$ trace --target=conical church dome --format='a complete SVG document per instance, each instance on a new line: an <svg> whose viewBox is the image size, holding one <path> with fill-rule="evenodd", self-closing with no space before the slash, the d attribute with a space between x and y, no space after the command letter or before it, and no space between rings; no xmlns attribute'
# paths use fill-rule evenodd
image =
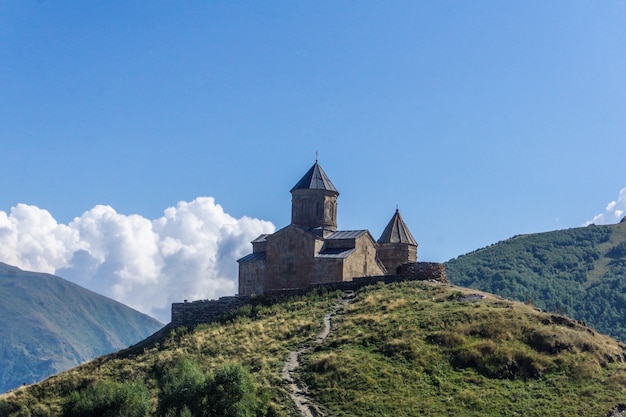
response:
<svg viewBox="0 0 626 417"><path fill-rule="evenodd" d="M387 244L402 243L417 246L417 243L401 216L397 208L395 213L390 221L387 225L378 241L378 244Z"/></svg>
<svg viewBox="0 0 626 417"><path fill-rule="evenodd" d="M339 193L317 161L315 163L309 170L291 190L292 193L294 190L309 189L313 189L330 191Z"/></svg>

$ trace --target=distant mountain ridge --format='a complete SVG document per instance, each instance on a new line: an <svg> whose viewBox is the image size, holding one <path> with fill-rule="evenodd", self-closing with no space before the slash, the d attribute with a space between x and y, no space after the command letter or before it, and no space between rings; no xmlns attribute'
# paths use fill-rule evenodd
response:
<svg viewBox="0 0 626 417"><path fill-rule="evenodd" d="M446 263L447 276L452 283L491 292L507 298L528 302L546 310L564 314L586 323L597 330L611 335L626 342L626 317L623 313L626 308L626 222L624 218L620 223L609 225L596 225L542 233L519 235L451 260Z"/></svg>
<svg viewBox="0 0 626 417"><path fill-rule="evenodd" d="M161 328L163 324L152 318L118 302L93 292L54 275L24 271L0 262L0 370L0 393L26 383L32 383L101 355L119 350L144 339Z"/></svg>

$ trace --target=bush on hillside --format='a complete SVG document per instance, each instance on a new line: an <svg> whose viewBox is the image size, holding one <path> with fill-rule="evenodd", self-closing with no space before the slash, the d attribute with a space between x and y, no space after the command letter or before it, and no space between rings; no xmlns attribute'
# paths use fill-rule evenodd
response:
<svg viewBox="0 0 626 417"><path fill-rule="evenodd" d="M188 416L203 417L251 417L264 414L264 402L257 397L257 390L248 371L239 364L227 364L220 368L213 375L203 373L197 366L187 359L183 358L172 368L165 372L160 382L161 390L159 396L158 415L166 417L184 417Z"/></svg>
<svg viewBox="0 0 626 417"><path fill-rule="evenodd" d="M63 407L63 417L90 417L94 416L105 417L146 417L151 408L149 392L145 386L133 383L120 383L104 380L95 383L80 391L73 392L67 399Z"/></svg>
<svg viewBox="0 0 626 417"><path fill-rule="evenodd" d="M202 409L203 399L203 392L206 381L206 375L187 359L182 357L172 368L165 372L160 382L160 389L158 407L158 416L181 417L191 412L192 415Z"/></svg>

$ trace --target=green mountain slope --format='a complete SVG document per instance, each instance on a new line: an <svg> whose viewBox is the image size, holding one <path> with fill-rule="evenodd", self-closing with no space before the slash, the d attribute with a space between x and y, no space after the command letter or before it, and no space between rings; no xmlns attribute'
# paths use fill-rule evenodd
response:
<svg viewBox="0 0 626 417"><path fill-rule="evenodd" d="M624 313L626 306L626 221L613 225L593 226L526 235L520 235L446 262L446 269L449 280L455 284L491 292L507 298L526 301L546 310L565 314L578 320L582 320L595 329L626 341L626 317Z"/></svg>
<svg viewBox="0 0 626 417"><path fill-rule="evenodd" d="M431 416L452 415L475 416L605 416L626 404L626 346L566 317L541 312L528 305L449 285L422 281L365 287L353 297L339 301L340 293L315 292L264 306L261 299L219 323L179 329L168 328L133 348L100 358L36 384L0 396L0 416L85 416L89 415L176 416L257 415L298 416L283 369L295 352L301 352L297 375L305 385L314 407L331 416ZM331 333L320 338L328 312L333 311ZM216 405L231 412L215 411Z"/></svg>
<svg viewBox="0 0 626 417"><path fill-rule="evenodd" d="M0 370L0 393L26 383L32 383L101 355L116 351L144 339L162 327L161 323L120 303L85 289L75 284L53 275L22 271L15 267L0 263Z"/></svg>

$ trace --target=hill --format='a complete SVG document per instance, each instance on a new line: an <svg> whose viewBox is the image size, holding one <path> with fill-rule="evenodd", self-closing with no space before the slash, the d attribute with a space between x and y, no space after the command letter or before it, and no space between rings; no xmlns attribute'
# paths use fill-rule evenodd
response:
<svg viewBox="0 0 626 417"><path fill-rule="evenodd" d="M32 383L101 355L116 351L142 340L162 327L161 323L120 303L90 291L54 275L23 271L15 267L0 263L0 370L0 393L27 383Z"/></svg>
<svg viewBox="0 0 626 417"><path fill-rule="evenodd" d="M139 345L98 359L35 384L0 396L1 417L118 415L133 416L298 416L291 396L308 396L308 407L333 416L429 416L452 415L477 416L607 416L615 410L622 411L626 402L626 346L566 317L544 313L526 304L505 300L492 295L443 284L415 282L365 287L352 295L319 291L269 304L260 299L217 323L190 328L165 329Z"/></svg>
<svg viewBox="0 0 626 417"><path fill-rule="evenodd" d="M618 224L582 227L537 234L520 235L446 262L447 278L455 284L487 291L511 299L529 302L544 310L561 313L585 322L599 331L626 341L626 319L623 314L626 304L626 220Z"/></svg>

